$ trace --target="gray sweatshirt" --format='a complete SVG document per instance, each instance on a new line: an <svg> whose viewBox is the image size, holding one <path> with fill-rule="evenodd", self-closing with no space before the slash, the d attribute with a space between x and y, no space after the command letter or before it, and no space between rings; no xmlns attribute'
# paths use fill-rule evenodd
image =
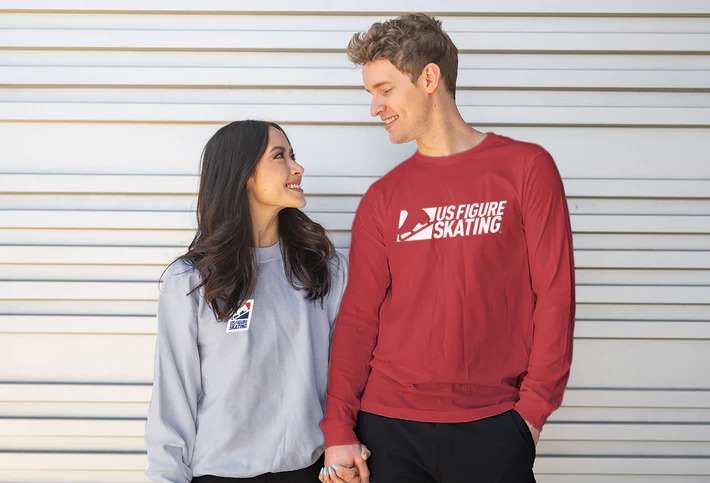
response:
<svg viewBox="0 0 710 483"><path fill-rule="evenodd" d="M258 265L256 288L249 302L227 323L218 321L204 300L201 291L186 295L199 281L199 273L184 261L174 262L166 272L159 299L154 381L145 434L149 466L146 473L151 480L162 482L189 482L191 478L207 474L229 477L250 477L264 473L296 470L313 464L323 452L323 434L319 427L324 411L330 339L339 304L347 279L347 264L340 253L331 262L332 288L323 305L304 299L304 292L295 290L286 279L280 247L278 243L270 247L255 249Z"/></svg>

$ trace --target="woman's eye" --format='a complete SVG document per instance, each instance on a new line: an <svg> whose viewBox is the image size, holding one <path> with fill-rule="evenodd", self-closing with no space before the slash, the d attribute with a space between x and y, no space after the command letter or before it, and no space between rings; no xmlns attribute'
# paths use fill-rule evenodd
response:
<svg viewBox="0 0 710 483"><path fill-rule="evenodd" d="M283 157L283 153L281 152L279 153L277 153L275 157L276 158Z"/></svg>

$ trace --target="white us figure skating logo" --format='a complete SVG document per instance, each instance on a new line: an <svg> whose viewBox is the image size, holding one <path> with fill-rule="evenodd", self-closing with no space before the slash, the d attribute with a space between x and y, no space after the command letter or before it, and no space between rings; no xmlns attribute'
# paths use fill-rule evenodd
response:
<svg viewBox="0 0 710 483"><path fill-rule="evenodd" d="M397 242L435 239L496 233L500 232L507 200L424 208L413 210L401 210L397 234Z"/></svg>

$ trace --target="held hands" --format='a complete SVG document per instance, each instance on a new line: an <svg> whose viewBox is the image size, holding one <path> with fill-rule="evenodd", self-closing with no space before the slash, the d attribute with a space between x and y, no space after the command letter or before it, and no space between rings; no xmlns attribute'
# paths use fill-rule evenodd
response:
<svg viewBox="0 0 710 483"><path fill-rule="evenodd" d="M355 444L351 445L339 445L326 448L325 453L325 466L319 476L319 480L323 483L369 483L369 471L366 462L370 455L369 449L364 444Z"/></svg>

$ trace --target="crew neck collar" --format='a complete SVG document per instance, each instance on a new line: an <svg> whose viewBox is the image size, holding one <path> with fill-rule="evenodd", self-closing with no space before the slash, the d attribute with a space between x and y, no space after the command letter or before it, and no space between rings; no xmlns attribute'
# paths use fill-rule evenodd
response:
<svg viewBox="0 0 710 483"><path fill-rule="evenodd" d="M414 154L413 157L417 162L428 165L442 165L454 163L467 158L472 155L486 148L496 136L493 132L486 132L484 138L476 145L466 150L446 156L430 156L422 154L418 149Z"/></svg>
<svg viewBox="0 0 710 483"><path fill-rule="evenodd" d="M257 263L261 263L273 260L282 258L281 247L280 241L277 241L275 244L267 247L257 247L254 249L255 251Z"/></svg>

